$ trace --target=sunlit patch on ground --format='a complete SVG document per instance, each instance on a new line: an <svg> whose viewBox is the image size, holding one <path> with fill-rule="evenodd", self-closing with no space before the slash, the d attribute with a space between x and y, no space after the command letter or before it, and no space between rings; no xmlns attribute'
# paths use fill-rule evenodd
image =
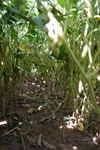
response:
<svg viewBox="0 0 100 150"><path fill-rule="evenodd" d="M81 132L85 131L84 130L84 119L83 118L79 118L77 119L76 117L72 116L68 117L64 117L64 125L62 125L58 128L63 129L75 130L79 130Z"/></svg>
<svg viewBox="0 0 100 150"><path fill-rule="evenodd" d="M0 126L7 125L7 121L0 121Z"/></svg>
<svg viewBox="0 0 100 150"><path fill-rule="evenodd" d="M78 150L78 147L77 146L73 146L73 150Z"/></svg>
<svg viewBox="0 0 100 150"><path fill-rule="evenodd" d="M43 107L42 105L38 107L39 112Z"/></svg>
<svg viewBox="0 0 100 150"><path fill-rule="evenodd" d="M92 140L94 144L100 146L100 132L99 134L97 131L96 136L93 137ZM99 149L98 148L98 150L99 150Z"/></svg>

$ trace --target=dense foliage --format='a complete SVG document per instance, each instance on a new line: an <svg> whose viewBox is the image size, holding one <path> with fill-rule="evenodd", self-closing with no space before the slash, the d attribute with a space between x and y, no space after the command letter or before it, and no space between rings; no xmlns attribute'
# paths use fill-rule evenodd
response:
<svg viewBox="0 0 100 150"><path fill-rule="evenodd" d="M38 0L37 1L29 0L11 0L13 1L4 0L0 6L0 72L0 94L2 98L3 104L4 113L7 106L9 102L12 102L14 92L16 88L27 76L30 77L36 76L43 77L51 88L51 93L58 96L64 96L64 105L73 111L79 110L77 115L80 116L80 115L85 117L86 123L93 108L100 117L100 110L97 104L96 96L99 91L100 56L99 58L100 50L100 41L99 37L100 31L99 27L100 21L100 5L99 0L69 0L57 0L59 1L49 0L42 1Z"/></svg>

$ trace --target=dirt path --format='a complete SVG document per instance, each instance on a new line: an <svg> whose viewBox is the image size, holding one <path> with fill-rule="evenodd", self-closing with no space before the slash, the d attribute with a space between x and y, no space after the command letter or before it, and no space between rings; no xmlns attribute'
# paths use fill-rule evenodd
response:
<svg viewBox="0 0 100 150"><path fill-rule="evenodd" d="M5 125L1 125L0 128L0 150L53 150L97 150L97 146L93 140L95 141L96 137L95 138L97 132L100 132L100 128L99 126L100 122L96 121L92 121L93 124L89 126L89 128L87 134L85 135L77 130L70 130L63 128L64 124L63 118L67 115L66 111L61 108L63 107L58 105L61 103L61 99L60 101L55 97L51 95L50 94L48 88L44 85L40 86L42 85L36 80L32 81L33 80L30 80L23 84L22 89L19 95L16 95L14 99L13 110L13 114L11 119L8 112L7 117L7 124ZM0 117L0 122L2 122L4 118Z"/></svg>

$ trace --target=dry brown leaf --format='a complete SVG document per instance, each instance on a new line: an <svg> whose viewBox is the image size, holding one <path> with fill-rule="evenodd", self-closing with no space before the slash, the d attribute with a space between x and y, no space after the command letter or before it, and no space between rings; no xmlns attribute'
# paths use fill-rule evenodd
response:
<svg viewBox="0 0 100 150"><path fill-rule="evenodd" d="M32 107L32 104L22 104L23 107L28 108Z"/></svg>
<svg viewBox="0 0 100 150"><path fill-rule="evenodd" d="M40 134L38 138L38 144L41 148L42 138L42 134Z"/></svg>
<svg viewBox="0 0 100 150"><path fill-rule="evenodd" d="M18 120L18 117L14 116L13 118L14 120Z"/></svg>
<svg viewBox="0 0 100 150"><path fill-rule="evenodd" d="M42 141L42 143L45 147L46 145L46 148L52 149L56 149L56 147L50 144L45 141Z"/></svg>
<svg viewBox="0 0 100 150"><path fill-rule="evenodd" d="M28 114L32 114L34 112L34 108L31 108L27 110L27 112Z"/></svg>
<svg viewBox="0 0 100 150"><path fill-rule="evenodd" d="M27 138L29 142L30 145L34 145L34 146L38 147L36 140L36 139L31 136L27 136Z"/></svg>
<svg viewBox="0 0 100 150"><path fill-rule="evenodd" d="M55 113L56 112L52 111L52 116L54 120L56 118Z"/></svg>

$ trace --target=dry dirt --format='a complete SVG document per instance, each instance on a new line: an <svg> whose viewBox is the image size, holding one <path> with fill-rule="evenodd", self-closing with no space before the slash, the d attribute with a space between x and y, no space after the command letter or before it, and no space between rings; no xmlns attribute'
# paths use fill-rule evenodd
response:
<svg viewBox="0 0 100 150"><path fill-rule="evenodd" d="M0 150L54 150L100 150L98 145L96 143L96 139L97 135L100 131L100 118L98 118L94 113L94 116L90 118L90 120L86 134L83 133L85 132L81 132L76 129L73 130L65 128L65 125L64 118L68 115L66 110L64 108L63 110L63 105L59 106L63 100L60 99L52 95L50 95L50 91L48 90L47 86L43 85L41 85L39 81L30 79L25 83L24 83L19 94L15 94L13 102L12 113L11 117L10 118L9 108L7 111L5 121L7 121L7 124L2 125L2 124L0 126ZM4 120L1 114L0 117L0 122L1 124Z"/></svg>

